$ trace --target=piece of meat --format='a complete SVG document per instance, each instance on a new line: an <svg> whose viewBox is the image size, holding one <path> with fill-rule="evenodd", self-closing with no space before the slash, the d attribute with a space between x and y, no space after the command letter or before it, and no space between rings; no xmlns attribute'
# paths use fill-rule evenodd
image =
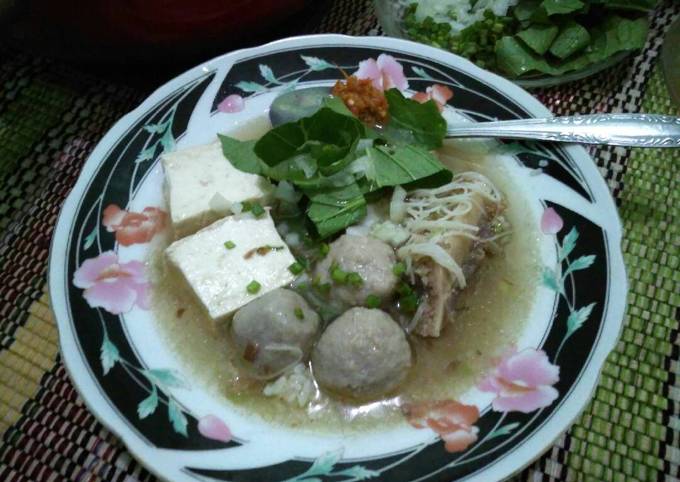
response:
<svg viewBox="0 0 680 482"><path fill-rule="evenodd" d="M429 258L424 258L416 267L416 271L419 275L426 294L422 302L426 305L419 320L414 329L414 333L426 337L438 337L448 321L453 321L453 308L457 296L462 289L449 271ZM474 274L486 255L483 241L471 239L467 237L453 234L439 243L462 269L467 281ZM472 209L459 220L463 223L478 226L482 232L483 227L498 214L496 208L484 203L480 195L474 196Z"/></svg>

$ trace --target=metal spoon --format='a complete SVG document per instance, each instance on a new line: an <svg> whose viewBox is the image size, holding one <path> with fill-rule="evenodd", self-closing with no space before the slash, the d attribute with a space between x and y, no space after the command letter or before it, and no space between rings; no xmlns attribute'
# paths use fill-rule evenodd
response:
<svg viewBox="0 0 680 482"><path fill-rule="evenodd" d="M489 122L448 124L446 138L469 138L474 137L539 140L588 144L599 144L635 147L680 147L680 117L649 114L599 114ZM269 114L273 126L311 115L321 107L324 99L330 96L330 87L312 87L297 90L279 95L272 103Z"/></svg>

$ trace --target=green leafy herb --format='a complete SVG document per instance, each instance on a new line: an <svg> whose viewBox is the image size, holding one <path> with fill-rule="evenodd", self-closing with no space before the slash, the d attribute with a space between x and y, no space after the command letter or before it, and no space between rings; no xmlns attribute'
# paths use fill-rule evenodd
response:
<svg viewBox="0 0 680 482"><path fill-rule="evenodd" d="M353 184L310 196L310 202L307 212L308 217L313 221L320 237L325 238L357 222L366 215L366 201L357 184Z"/></svg>
<svg viewBox="0 0 680 482"><path fill-rule="evenodd" d="M643 44L639 37L647 32L648 19L646 14L658 4L658 0L518 0L515 5L508 8L506 16L498 17L489 9L483 12L482 18L459 30L461 20L454 9L434 8L434 4L427 8L419 1L404 9L403 24L406 32L411 39L446 49L470 59L482 67L499 71L514 77L526 77L540 75L558 76L602 62L621 52L639 49ZM478 9L477 2L471 2L473 10ZM614 24L626 25L621 31ZM426 11L432 12L432 16L427 16Z"/></svg>
<svg viewBox="0 0 680 482"><path fill-rule="evenodd" d="M323 107L310 117L304 118L298 121L281 125L269 131L257 141L254 147L254 153L269 166L274 166L299 154L309 153L318 161L320 166L327 167L347 155L356 141L365 134L365 128L359 120L351 116L343 115L328 107Z"/></svg>
<svg viewBox="0 0 680 482"><path fill-rule="evenodd" d="M377 295L371 294L366 297L365 303L366 307L371 308L378 308L381 304L381 299Z"/></svg>
<svg viewBox="0 0 680 482"><path fill-rule="evenodd" d="M301 307L295 307L294 309L294 313L297 318L301 320L304 319L304 313Z"/></svg>
<svg viewBox="0 0 680 482"><path fill-rule="evenodd" d="M406 265L402 262L398 262L393 266L393 270L394 275L399 276L400 276L406 272Z"/></svg>
<svg viewBox="0 0 680 482"><path fill-rule="evenodd" d="M306 215L313 223L320 238L325 239L357 222L365 216L367 200L378 194L382 188L400 185L411 187L439 186L451 180L452 175L429 150L440 146L446 132L446 123L433 101L423 104L407 99L395 88L386 92L390 108L391 119L387 130L371 132L336 98L326 99L322 107L313 115L272 129L256 142L245 142L221 136L223 153L233 166L243 171L262 175L274 181L286 181L306 197L298 202L300 207L306 207ZM253 203L243 203L243 212L250 211L257 217L265 213L262 207ZM402 141L408 137L408 144Z"/></svg>
<svg viewBox="0 0 680 482"><path fill-rule="evenodd" d="M496 54L499 68L513 77L519 77L529 72L536 71L553 75L558 75L558 71L550 66L546 60L534 53L519 40L515 37L507 36L497 42L496 47Z"/></svg>
<svg viewBox="0 0 680 482"><path fill-rule="evenodd" d="M418 181L425 182L429 177L443 174L446 178L439 184L443 184L450 181L452 177L451 171L445 168L434 155L427 150L416 146L395 147L391 146L376 146L367 149L369 166L366 172L366 178L376 188L406 184Z"/></svg>
<svg viewBox="0 0 680 482"><path fill-rule="evenodd" d="M585 5L582 1L578 0L542 0L541 6L546 12L549 16L557 14L567 14L571 13L576 12L582 9Z"/></svg>
<svg viewBox="0 0 680 482"><path fill-rule="evenodd" d="M223 152L232 165L241 171L253 174L263 174L263 169L262 162L254 152L255 140L245 141L238 140L225 135L218 134L222 147Z"/></svg>
<svg viewBox="0 0 680 482"><path fill-rule="evenodd" d="M591 42L591 37L587 30L581 25L573 21L568 21L562 28L550 47L550 53L561 59L565 59L570 56L584 49Z"/></svg>
<svg viewBox="0 0 680 482"><path fill-rule="evenodd" d="M250 294L252 295L256 294L260 291L261 287L261 285L258 281L254 280L252 280L246 287L246 291Z"/></svg>
<svg viewBox="0 0 680 482"><path fill-rule="evenodd" d="M526 29L519 32L517 35L527 46L537 54L542 55L548 51L553 43L559 32L559 28L555 25L533 25Z"/></svg>
<svg viewBox="0 0 680 482"><path fill-rule="evenodd" d="M224 243L224 247L229 250L230 250L236 247L235 243L233 241L229 240Z"/></svg>
<svg viewBox="0 0 680 482"><path fill-rule="evenodd" d="M561 59L555 55L556 60L550 61L545 57L538 56L520 40L514 37L505 37L496 44L496 51L499 68L512 76L516 77L533 72L538 72L551 75L560 75L570 71L581 69L594 63L601 62L620 52L639 49L643 47L647 36L648 22L646 18L639 18L634 20L614 15L610 15L599 25L591 29L589 33L578 26L567 32L562 45L558 44L555 48L557 54L566 55L566 59ZM590 35L590 42L584 45L586 34ZM559 35L554 43L558 43Z"/></svg>
<svg viewBox="0 0 680 482"><path fill-rule="evenodd" d="M385 96L388 102L390 120L388 126L391 131L406 131L415 141L419 145L427 149L434 149L440 147L446 134L447 125L445 120L440 114L434 101L430 100L422 104L413 100L404 97L398 89L390 89L385 92Z"/></svg>

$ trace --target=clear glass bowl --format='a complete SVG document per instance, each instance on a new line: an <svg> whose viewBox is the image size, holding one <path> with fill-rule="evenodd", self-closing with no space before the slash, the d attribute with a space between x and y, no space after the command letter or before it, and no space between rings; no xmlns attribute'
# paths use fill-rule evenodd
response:
<svg viewBox="0 0 680 482"><path fill-rule="evenodd" d="M535 75L510 80L524 88L535 88L555 86L582 79L596 74L617 64L626 58L632 52L620 52L601 62L592 64L584 68L563 74L559 76ZM402 19L404 15L404 11L414 0L373 0L379 22L386 35L394 37L412 40L403 27ZM505 76L502 72L495 72L500 75Z"/></svg>

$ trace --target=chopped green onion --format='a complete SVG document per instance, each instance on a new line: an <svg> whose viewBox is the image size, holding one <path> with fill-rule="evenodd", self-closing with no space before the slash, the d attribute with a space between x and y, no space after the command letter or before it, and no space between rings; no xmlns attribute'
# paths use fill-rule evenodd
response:
<svg viewBox="0 0 680 482"><path fill-rule="evenodd" d="M408 313L414 313L417 309L419 302L417 295L412 291L410 294L400 297L399 302L399 306L402 311Z"/></svg>
<svg viewBox="0 0 680 482"><path fill-rule="evenodd" d="M301 320L304 319L304 313L301 307L298 307L294 308L294 313L297 318Z"/></svg>
<svg viewBox="0 0 680 482"><path fill-rule="evenodd" d="M332 280L337 283L342 284L347 283L348 273L344 271L335 263L331 265L329 272Z"/></svg>
<svg viewBox="0 0 680 482"><path fill-rule="evenodd" d="M224 243L225 248L230 250L236 247L235 243L233 241L229 240Z"/></svg>
<svg viewBox="0 0 680 482"><path fill-rule="evenodd" d="M304 270L304 266L300 263L296 261L288 267L289 271L296 276L301 274Z"/></svg>
<svg viewBox="0 0 680 482"><path fill-rule="evenodd" d="M396 276L400 276L406 272L406 267L404 263L402 262L397 262L393 267L393 272Z"/></svg>
<svg viewBox="0 0 680 482"><path fill-rule="evenodd" d="M242 208L241 212L248 212L252 210L253 203L252 205L252 203L248 201L244 201L242 204L241 202Z"/></svg>
<svg viewBox="0 0 680 482"><path fill-rule="evenodd" d="M255 217L258 218L265 214L265 209L258 203L252 203L251 209L250 210Z"/></svg>
<svg viewBox="0 0 680 482"><path fill-rule="evenodd" d="M371 308L377 308L379 307L381 303L381 298L373 294L367 296L365 303L366 307Z"/></svg>
<svg viewBox="0 0 680 482"><path fill-rule="evenodd" d="M261 284L258 281L254 280L247 285L246 290L249 294L255 294L259 292L261 288Z"/></svg>
<svg viewBox="0 0 680 482"><path fill-rule="evenodd" d="M319 252L322 258L327 256L330 250L330 246L326 243L321 243L321 245L319 247Z"/></svg>
<svg viewBox="0 0 680 482"><path fill-rule="evenodd" d="M361 286L362 285L364 281L362 277L357 273L356 272L352 272L347 274L347 283L355 287Z"/></svg>
<svg viewBox="0 0 680 482"><path fill-rule="evenodd" d="M403 281L399 283L398 284L396 290L398 294L402 296L402 297L410 295L413 291L412 287L407 283Z"/></svg>
<svg viewBox="0 0 680 482"><path fill-rule="evenodd" d="M331 288L331 284L329 283L325 283L321 284L317 284L316 288L320 293L324 295L328 295L330 292Z"/></svg>

